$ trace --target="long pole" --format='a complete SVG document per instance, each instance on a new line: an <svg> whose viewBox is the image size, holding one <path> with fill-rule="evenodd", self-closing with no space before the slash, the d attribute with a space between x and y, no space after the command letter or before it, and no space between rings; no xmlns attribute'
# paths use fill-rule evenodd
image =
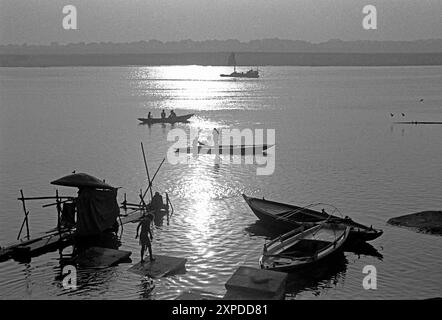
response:
<svg viewBox="0 0 442 320"><path fill-rule="evenodd" d="M57 197L52 196L48 196L46 197L28 197L24 198L24 197L18 198L16 199L21 201L24 200L42 200L57 199ZM73 199L76 197L64 196L59 196L58 199Z"/></svg>
<svg viewBox="0 0 442 320"><path fill-rule="evenodd" d="M23 195L23 193L22 189L20 190L21 196L22 204L25 216L24 220L21 226L17 239L18 240L20 239L21 233L24 226L25 225L26 225L27 237L28 241L30 238L28 220L28 216L29 212L26 210L25 199Z"/></svg>
<svg viewBox="0 0 442 320"><path fill-rule="evenodd" d="M156 176L164 162L165 162L166 158L163 158L163 159L156 171L152 178L152 179L149 184L146 190L143 195L143 199L144 198L146 194L149 190L150 189L151 189L153 182ZM151 191L152 193L152 190Z"/></svg>
<svg viewBox="0 0 442 320"><path fill-rule="evenodd" d="M144 162L146 171L149 184L150 187L151 183L148 167L146 158L143 144L141 141L141 147L143 155ZM151 200L153 197L153 195L152 188L150 188Z"/></svg>

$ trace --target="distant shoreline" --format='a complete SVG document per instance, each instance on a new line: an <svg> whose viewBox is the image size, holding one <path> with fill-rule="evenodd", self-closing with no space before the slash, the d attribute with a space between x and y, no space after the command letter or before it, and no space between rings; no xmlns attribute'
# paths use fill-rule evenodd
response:
<svg viewBox="0 0 442 320"><path fill-rule="evenodd" d="M0 54L0 67L44 67L67 66L142 66L181 65L226 66L226 52L174 53L124 54L8 54ZM237 60L238 66L431 66L442 65L442 52L437 53L309 53L241 52L241 59Z"/></svg>

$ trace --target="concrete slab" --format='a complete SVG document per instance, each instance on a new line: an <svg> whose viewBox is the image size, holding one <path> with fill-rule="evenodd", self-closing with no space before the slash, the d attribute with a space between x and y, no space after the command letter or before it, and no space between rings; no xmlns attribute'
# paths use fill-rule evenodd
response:
<svg viewBox="0 0 442 320"><path fill-rule="evenodd" d="M167 256L158 255L154 255L156 260L152 262L147 259L142 263L141 262L131 267L128 271L141 275L146 276L146 275L152 278L158 278L175 274L180 273L180 271L184 271L187 259Z"/></svg>
<svg viewBox="0 0 442 320"><path fill-rule="evenodd" d="M86 268L103 268L115 265L125 260L128 260L132 252L106 248L96 247L91 247L78 255L73 261L81 267Z"/></svg>
<svg viewBox="0 0 442 320"><path fill-rule="evenodd" d="M262 296L265 299L273 299L271 298L279 299L285 295L285 287L288 275L285 273L268 270L264 270L247 267L239 267L225 285L225 286L228 291L225 298L240 298L244 296L247 300L250 295L253 299L257 299Z"/></svg>

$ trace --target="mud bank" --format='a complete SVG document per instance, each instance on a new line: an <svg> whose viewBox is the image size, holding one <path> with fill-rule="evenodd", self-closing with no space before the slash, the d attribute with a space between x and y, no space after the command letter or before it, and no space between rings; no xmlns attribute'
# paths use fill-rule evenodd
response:
<svg viewBox="0 0 442 320"><path fill-rule="evenodd" d="M416 229L416 231L427 233L431 234L442 235L442 211L425 211L421 212L405 215L389 219L386 223L393 225L411 228Z"/></svg>

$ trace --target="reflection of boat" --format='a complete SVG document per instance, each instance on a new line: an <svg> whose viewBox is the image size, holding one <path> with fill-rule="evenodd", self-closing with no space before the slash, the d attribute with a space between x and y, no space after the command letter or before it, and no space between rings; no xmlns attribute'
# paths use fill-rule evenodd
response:
<svg viewBox="0 0 442 320"><path fill-rule="evenodd" d="M265 152L270 146L266 144L262 145L218 145L218 154L237 155L248 155L261 154ZM192 153L194 152L200 154L216 154L216 147L208 145L200 145L195 147L195 149L192 147L177 148L174 152L181 153Z"/></svg>
<svg viewBox="0 0 442 320"><path fill-rule="evenodd" d="M377 238L382 235L383 231L366 226L358 223L349 218L342 218L313 210L292 205L261 199L249 197L243 194L243 197L254 213L259 219L278 227L286 231L299 227L300 225L311 226L331 218L334 222L338 222L351 228L350 233L351 241L357 240L364 241L369 241Z"/></svg>
<svg viewBox="0 0 442 320"><path fill-rule="evenodd" d="M259 72L260 71L251 69L246 72L237 72L236 69L236 63L235 54L231 53L228 59L228 65L230 66L234 66L234 71L230 74L220 74L221 77L225 77L254 78L259 78Z"/></svg>
<svg viewBox="0 0 442 320"><path fill-rule="evenodd" d="M186 122L195 114L188 114L186 115L178 116L174 117L162 118L138 118L139 121L145 124L162 123L169 123Z"/></svg>
<svg viewBox="0 0 442 320"><path fill-rule="evenodd" d="M264 245L263 253L259 261L261 268L281 271L294 269L307 266L322 260L341 250L350 232L350 228L338 223L330 223L326 222L312 227L304 231L300 231L299 229L295 229L279 237Z"/></svg>
<svg viewBox="0 0 442 320"><path fill-rule="evenodd" d="M286 299L296 299L296 296L300 293L306 293L310 292L315 298L322 293L327 294L328 288L333 288L344 281L347 268L349 262L346 257L342 252L333 255L328 258L318 262L311 268L302 268L293 272L289 273L286 286Z"/></svg>

